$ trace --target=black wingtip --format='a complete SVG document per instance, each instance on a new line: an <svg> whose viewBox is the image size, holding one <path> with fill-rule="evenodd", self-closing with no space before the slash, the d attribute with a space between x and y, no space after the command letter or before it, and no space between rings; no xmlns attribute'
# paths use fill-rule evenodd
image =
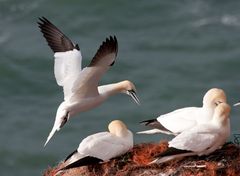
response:
<svg viewBox="0 0 240 176"><path fill-rule="evenodd" d="M74 162L59 170L59 171L64 170L65 170L78 167L90 165L96 164L104 161L100 159L95 157L90 156L86 156L86 157L80 159Z"/></svg>
<svg viewBox="0 0 240 176"><path fill-rule="evenodd" d="M156 158L168 156L180 154L186 153L190 153L193 151L185 150L181 150L173 147L169 147L166 151L155 156L154 157Z"/></svg>
<svg viewBox="0 0 240 176"><path fill-rule="evenodd" d="M116 37L115 34L112 38L112 36L108 37L111 39L108 41L110 46L111 44L112 46L112 51L116 53L117 56L118 50L118 42ZM109 65L112 66L115 64L115 60ZM107 39L106 40L107 42Z"/></svg>
<svg viewBox="0 0 240 176"><path fill-rule="evenodd" d="M154 122L158 122L157 121L156 119L152 119L148 120L145 120L138 123L142 124L146 126Z"/></svg>
<svg viewBox="0 0 240 176"><path fill-rule="evenodd" d="M114 36L114 40L116 44L116 53L118 53L118 41L115 35Z"/></svg>
<svg viewBox="0 0 240 176"><path fill-rule="evenodd" d="M104 56L110 53L115 53L117 56L118 50L118 42L116 36L114 35L115 36L110 36L103 41L94 57L93 58L89 66L89 67L93 66L99 62L100 62L101 58L104 58ZM115 58L109 65L109 66L113 66L115 62Z"/></svg>
<svg viewBox="0 0 240 176"><path fill-rule="evenodd" d="M103 43L102 41L102 44L99 49L106 47L109 49L111 50L109 51L115 52L117 55L118 51L118 43L117 39L115 35L113 36L110 35L108 38L107 37Z"/></svg>
<svg viewBox="0 0 240 176"><path fill-rule="evenodd" d="M77 50L80 50L80 48L78 44L76 44L75 47Z"/></svg>
<svg viewBox="0 0 240 176"><path fill-rule="evenodd" d="M38 26L43 34L43 35L47 41L48 44L55 54L57 52L62 52L69 51L75 49L79 50L79 48L78 46L73 44L71 40L66 36L52 23L46 18L42 16L42 17L37 18L40 20L37 22Z"/></svg>
<svg viewBox="0 0 240 176"><path fill-rule="evenodd" d="M77 150L75 150L70 154L68 155L64 161L66 162L68 159L76 153L77 153Z"/></svg>
<svg viewBox="0 0 240 176"><path fill-rule="evenodd" d="M139 123L142 124L146 126L150 126L149 127L158 129L162 131L170 134L175 134L173 132L165 127L156 119L149 119L151 120L146 120Z"/></svg>

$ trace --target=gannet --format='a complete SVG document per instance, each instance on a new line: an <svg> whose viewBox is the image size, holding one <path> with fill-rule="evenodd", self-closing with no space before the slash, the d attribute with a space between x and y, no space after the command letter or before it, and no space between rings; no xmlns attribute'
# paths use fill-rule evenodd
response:
<svg viewBox="0 0 240 176"><path fill-rule="evenodd" d="M172 135L176 135L199 124L207 122L211 120L214 112L214 110L219 103L226 102L226 97L225 92L221 89L215 88L211 88L213 89L208 90L206 94L204 95L203 100L203 106L201 107L188 107L176 110L166 114L161 115L155 119L147 120L140 122L148 126L153 128L155 129L138 132L138 134L146 134L163 133Z"/></svg>
<svg viewBox="0 0 240 176"><path fill-rule="evenodd" d="M169 142L169 147L166 152L156 156L157 159L151 163L161 163L177 158L187 156L197 155L199 156L204 155L208 155L218 149L222 147L222 146L226 141L230 135L230 121L229 119L231 107L226 103L220 103L215 109L214 114L212 120L205 124L200 124L188 130L184 131L178 135Z"/></svg>
<svg viewBox="0 0 240 176"><path fill-rule="evenodd" d="M70 118L80 112L87 111L98 106L104 102L108 97L118 93L124 93L132 97L137 104L140 104L139 100L136 95L136 89L133 83L127 80L116 83L98 86L100 80L103 75L114 63L117 55L118 47L117 38L111 36L104 41L88 66L82 69L81 68L81 62L82 58L79 46L75 44L54 25L50 21L43 17L42 17L38 23L42 33L51 49L54 51L54 73L58 85L63 87L64 96L64 100L58 107L53 127L44 146L47 144L56 131L60 130Z"/></svg>
<svg viewBox="0 0 240 176"><path fill-rule="evenodd" d="M64 167L60 169L60 171L72 168L83 166L90 165L110 160L110 159L121 155L125 153L133 147L133 135L131 131L127 129L127 127L122 121L118 120L113 120L108 126L109 132L100 132L89 136L82 140L82 141L79 145L78 149L71 153L66 159L64 165Z"/></svg>

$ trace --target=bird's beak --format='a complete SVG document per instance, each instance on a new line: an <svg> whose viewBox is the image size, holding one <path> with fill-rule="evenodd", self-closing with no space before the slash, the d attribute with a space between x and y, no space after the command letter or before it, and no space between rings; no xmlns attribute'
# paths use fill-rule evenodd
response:
<svg viewBox="0 0 240 176"><path fill-rule="evenodd" d="M140 105L140 101L137 96L135 91L133 90L128 90L127 93L127 95L131 96L135 103L139 105Z"/></svg>
<svg viewBox="0 0 240 176"><path fill-rule="evenodd" d="M239 106L240 105L240 101L236 103L232 106Z"/></svg>

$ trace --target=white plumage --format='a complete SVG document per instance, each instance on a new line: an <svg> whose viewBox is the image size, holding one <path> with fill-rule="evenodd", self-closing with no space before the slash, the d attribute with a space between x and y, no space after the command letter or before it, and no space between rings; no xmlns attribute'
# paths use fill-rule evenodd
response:
<svg viewBox="0 0 240 176"><path fill-rule="evenodd" d="M118 156L128 151L133 145L132 135L129 130L129 136L128 134L125 138L119 137L115 137L117 136L108 132L102 132L89 136L86 138L81 142L77 151L84 156L93 156L100 159L104 161L106 161L116 156Z"/></svg>
<svg viewBox="0 0 240 176"><path fill-rule="evenodd" d="M60 170L69 169L74 167L78 167L86 165L97 163L101 161L107 161L111 159L112 158L116 157L125 153L133 147L133 136L131 131L127 129L126 125L122 122L118 120L113 120L109 125L109 132L102 132L91 135L82 140L77 150L69 156L68 156L66 161L65 162L65 167ZM87 157L89 157L88 162L88 164L86 164L84 160ZM91 158L94 158L91 163Z"/></svg>
<svg viewBox="0 0 240 176"><path fill-rule="evenodd" d="M230 112L230 106L226 103L220 103L215 109L213 119L207 123L203 124L199 124L196 126L188 130L186 130L181 133L174 138L169 142L169 148L176 148L174 149L189 151L184 153L173 155L175 154L170 154L172 155L166 157L164 153L159 155L160 158L154 161L155 164L155 162L160 163L168 161L182 156L199 155L199 156L203 155L207 155L213 152L224 144L228 138L230 134L230 122L229 118Z"/></svg>
<svg viewBox="0 0 240 176"><path fill-rule="evenodd" d="M40 18L39 27L41 30L49 45L54 52L54 73L58 85L63 87L64 97L64 101L60 105L57 111L54 125L50 133L44 146L47 144L56 131L59 131L64 124L68 121L70 117L80 112L87 111L100 105L109 97L117 93L124 93L131 96L136 103L140 104L139 100L136 95L136 89L133 83L129 81L124 81L102 86L98 86L100 79L104 74L114 63L117 55L118 47L118 43L116 37L110 37L106 39L99 48L97 52L88 66L82 69L81 62L82 62L82 58L79 46L75 44L62 33L58 28L45 18Z"/></svg>
<svg viewBox="0 0 240 176"><path fill-rule="evenodd" d="M223 90L222 89L212 88L204 95L203 100L203 106L201 107L190 107L179 109L163 115L159 116L158 118L144 121L141 123L145 123L145 125L156 129L139 132L137 133L142 134L147 134L162 133L176 135L197 125L205 123L211 120L213 116L214 110L217 105L222 102L226 102L226 96Z"/></svg>

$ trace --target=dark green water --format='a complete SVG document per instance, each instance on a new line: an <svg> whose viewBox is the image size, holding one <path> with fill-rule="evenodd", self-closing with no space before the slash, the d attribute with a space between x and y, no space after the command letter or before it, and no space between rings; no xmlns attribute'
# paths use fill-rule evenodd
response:
<svg viewBox="0 0 240 176"><path fill-rule="evenodd" d="M41 175L48 165L54 165L76 148L81 140L86 136L93 133L106 130L107 124L114 119L120 119L127 123L130 129L135 132L145 129L137 123L142 120L152 118L175 109L188 106L201 106L202 97L207 90L213 87L223 88L227 92L229 104L233 104L240 99L240 1L204 0L160 1L85 1L71 0L67 1L59 0L50 1L44 0L0 0L0 108L1 121L0 126L0 175L16 175L20 176L33 175ZM101 106L89 112L83 113L72 119L60 132L55 135L45 149L43 145L49 132L52 127L56 110L63 97L61 88L57 86L53 73L53 55L39 31L36 22L39 16L47 17L63 30L72 40L80 45L85 65L89 63L102 41L109 35L116 35L119 42L119 52L116 64L111 69L102 80L102 84L120 81L126 79L132 80L136 84L142 105L141 107L136 106L129 97L122 95L113 96ZM231 117L232 133L240 133L240 108L233 108ZM157 141L168 137L163 135L153 136L135 136L135 142Z"/></svg>

